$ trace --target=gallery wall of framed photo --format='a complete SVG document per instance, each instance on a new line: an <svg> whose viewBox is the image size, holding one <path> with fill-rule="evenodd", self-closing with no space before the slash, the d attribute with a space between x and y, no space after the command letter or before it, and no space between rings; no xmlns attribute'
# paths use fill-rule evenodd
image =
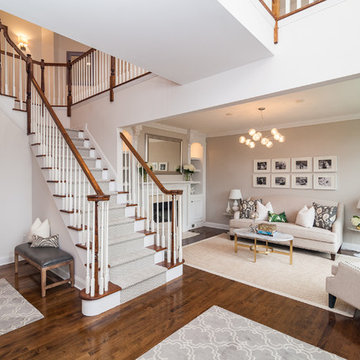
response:
<svg viewBox="0 0 360 360"><path fill-rule="evenodd" d="M315 157L278 158L274 159L264 159L254 160L253 179L253 187L263 188L296 189L308 190L312 189L319 190L337 190L337 156L317 156Z"/></svg>

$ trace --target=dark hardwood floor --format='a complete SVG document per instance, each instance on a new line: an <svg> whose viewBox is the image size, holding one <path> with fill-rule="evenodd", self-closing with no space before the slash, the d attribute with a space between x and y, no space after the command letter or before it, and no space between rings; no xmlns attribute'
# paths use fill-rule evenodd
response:
<svg viewBox="0 0 360 360"><path fill-rule="evenodd" d="M348 359L360 359L360 316L351 319L293 300L186 266L182 277L127 303L96 317L84 317L81 313L81 303L77 290L66 285L48 290L46 298L40 298L40 274L28 264L21 264L19 278L15 278L12 264L0 267L0 277L5 278L31 303L42 312L45 318L0 337L0 359L135 359L175 331L183 326L213 305L217 305L301 340Z"/></svg>

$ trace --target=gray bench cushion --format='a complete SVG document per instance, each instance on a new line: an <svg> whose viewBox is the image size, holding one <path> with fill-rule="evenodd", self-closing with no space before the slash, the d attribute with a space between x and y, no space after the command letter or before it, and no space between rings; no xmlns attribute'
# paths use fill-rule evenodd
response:
<svg viewBox="0 0 360 360"><path fill-rule="evenodd" d="M70 254L58 248L31 248L29 243L24 243L15 247L15 251L21 256L23 255L27 258L31 260L36 263L42 267L46 267L67 261L74 259Z"/></svg>

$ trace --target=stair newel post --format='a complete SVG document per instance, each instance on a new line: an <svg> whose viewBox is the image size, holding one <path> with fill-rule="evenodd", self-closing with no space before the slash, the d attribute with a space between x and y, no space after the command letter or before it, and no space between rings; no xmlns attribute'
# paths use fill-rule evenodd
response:
<svg viewBox="0 0 360 360"><path fill-rule="evenodd" d="M98 204L99 200L93 199L90 196L89 199L90 201L94 201L94 240L95 248L93 249L94 253L94 258L95 258L93 266L94 266L94 270L95 286L94 285L95 290L95 294L98 294L99 286L99 280L98 276L99 268L99 261L98 257L99 249L99 232L98 225L99 221L98 212Z"/></svg>
<svg viewBox="0 0 360 360"><path fill-rule="evenodd" d="M28 54L27 57L26 69L27 73L27 97L26 101L27 107L27 134L30 135L32 130L31 127L31 82L33 75L33 64L32 59L30 54Z"/></svg>
<svg viewBox="0 0 360 360"><path fill-rule="evenodd" d="M45 70L45 63L44 59L41 59L40 65L41 73L41 90L42 90L44 94L45 92L45 78L44 74Z"/></svg>
<svg viewBox="0 0 360 360"><path fill-rule="evenodd" d="M68 86L67 103L67 116L70 117L71 115L72 97L72 64L70 60L68 60L67 65L67 82Z"/></svg>
<svg viewBox="0 0 360 360"><path fill-rule="evenodd" d="M111 56L110 63L110 71L111 69L110 78L110 102L113 102L114 100L114 92L113 88L115 87L115 57Z"/></svg>
<svg viewBox="0 0 360 360"><path fill-rule="evenodd" d="M274 43L277 44L278 42L278 20L280 13L280 0L272 0L272 12L274 16L275 20L274 35Z"/></svg>

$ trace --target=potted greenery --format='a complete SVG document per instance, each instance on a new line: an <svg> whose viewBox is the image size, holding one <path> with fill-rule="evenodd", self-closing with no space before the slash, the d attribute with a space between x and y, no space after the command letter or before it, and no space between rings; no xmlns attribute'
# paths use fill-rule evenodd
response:
<svg viewBox="0 0 360 360"><path fill-rule="evenodd" d="M192 174L194 173L196 169L195 169L194 165L190 164L187 164L181 167L180 166L177 168L177 172L182 173L183 173L185 181L191 181Z"/></svg>

